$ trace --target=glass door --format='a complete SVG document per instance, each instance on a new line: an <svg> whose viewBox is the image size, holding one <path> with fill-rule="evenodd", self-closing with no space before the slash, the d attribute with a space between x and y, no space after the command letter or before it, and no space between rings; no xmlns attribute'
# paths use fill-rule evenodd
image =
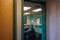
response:
<svg viewBox="0 0 60 40"><path fill-rule="evenodd" d="M25 31L23 32L24 34L22 40L46 40L46 21L45 8L45 4L42 4L41 2L41 4L37 2L28 1L24 1L23 10L24 10L23 13L24 22L24 26L23 27L25 28L21 28Z"/></svg>

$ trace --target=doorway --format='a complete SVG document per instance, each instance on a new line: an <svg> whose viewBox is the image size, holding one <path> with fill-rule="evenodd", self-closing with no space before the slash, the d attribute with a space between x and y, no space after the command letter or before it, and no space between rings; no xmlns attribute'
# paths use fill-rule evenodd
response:
<svg viewBox="0 0 60 40"><path fill-rule="evenodd" d="M23 10L22 14L23 12L22 20L23 18L22 23L22 29L21 33L22 39L20 40L46 40L46 13L45 15L46 11L46 7L45 4L46 6L45 2L37 2L39 1L35 2L37 1L32 1L24 0Z"/></svg>

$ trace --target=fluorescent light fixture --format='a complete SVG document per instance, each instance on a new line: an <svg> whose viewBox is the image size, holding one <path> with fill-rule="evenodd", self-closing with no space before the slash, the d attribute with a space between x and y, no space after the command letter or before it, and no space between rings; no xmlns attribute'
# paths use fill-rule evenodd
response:
<svg viewBox="0 0 60 40"><path fill-rule="evenodd" d="M31 11L34 12L38 12L43 10L40 8L36 9Z"/></svg>
<svg viewBox="0 0 60 40"><path fill-rule="evenodd" d="M26 11L32 8L30 7L24 7L24 11Z"/></svg>
<svg viewBox="0 0 60 40"><path fill-rule="evenodd" d="M24 13L24 15L27 15L31 13L29 13Z"/></svg>

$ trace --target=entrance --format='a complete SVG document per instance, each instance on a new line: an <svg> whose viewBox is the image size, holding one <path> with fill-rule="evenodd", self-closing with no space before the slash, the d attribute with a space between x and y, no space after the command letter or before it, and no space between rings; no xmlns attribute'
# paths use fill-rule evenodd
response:
<svg viewBox="0 0 60 40"><path fill-rule="evenodd" d="M41 1L43 2L33 1L29 0L31 1L25 0L24 1L23 7L23 11L22 14L23 12L22 21L22 27L21 36L22 36L21 40L46 40L46 13L45 15L46 11L45 12L46 9L45 4L46 6L45 2Z"/></svg>

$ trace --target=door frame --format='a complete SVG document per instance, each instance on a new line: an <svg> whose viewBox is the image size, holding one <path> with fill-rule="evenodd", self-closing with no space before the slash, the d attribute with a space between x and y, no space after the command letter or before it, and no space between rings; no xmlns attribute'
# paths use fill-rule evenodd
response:
<svg viewBox="0 0 60 40"><path fill-rule="evenodd" d="M13 40L17 40L17 0L13 0ZM39 2L35 2L33 3L38 3L43 5L42 8L43 9L42 12L43 16L42 14L42 19L44 23L41 23L44 25L42 27L45 29L41 31L45 31L42 33L45 35L42 36L42 40L47 40L46 39L46 2L45 1L41 1ZM24 19L23 14L24 13L23 10L24 0L21 0L21 2L22 6L21 4L22 9L21 7L22 12L21 16L22 18L21 19L22 23L21 21L21 27L22 25L21 30L21 40L24 40L24 36L23 38L24 34L24 28L23 30L24 26L24 22L23 21L24 21L23 17ZM29 1L32 2L34 1ZM44 39L43 38L44 36Z"/></svg>
<svg viewBox="0 0 60 40"><path fill-rule="evenodd" d="M13 0L13 40L17 40L17 0Z"/></svg>
<svg viewBox="0 0 60 40"><path fill-rule="evenodd" d="M42 34L42 40L46 40L46 2L44 1L39 1L41 2L36 1L32 1L28 0L27 2L31 2L41 4L42 6L42 27L43 31L42 29L43 33L42 31L43 36ZM24 1L25 1L27 0L22 0L22 6L21 4L22 8L21 11L22 9L22 16L20 17L22 17L21 21L22 19L21 26L22 24L21 31L21 40L24 40L24 20L23 13L24 13L23 9L24 5Z"/></svg>

